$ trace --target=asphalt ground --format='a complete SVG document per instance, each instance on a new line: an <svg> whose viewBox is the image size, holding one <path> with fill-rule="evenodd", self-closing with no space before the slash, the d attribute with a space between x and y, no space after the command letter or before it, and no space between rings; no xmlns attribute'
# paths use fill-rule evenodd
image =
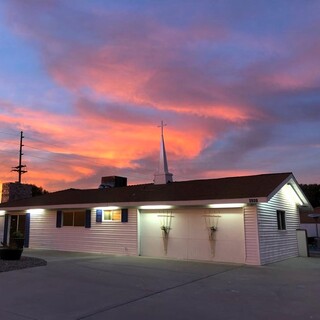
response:
<svg viewBox="0 0 320 320"><path fill-rule="evenodd" d="M66 320L73 319L102 320L125 319L157 320L170 319L184 320L193 319L240 319L253 320L320 319L320 258L295 258L261 267L255 267L233 264L222 264L148 258L37 250L24 250L24 255L44 259L49 263L45 266L0 273L0 320L11 320L36 319L40 320L53 319Z"/></svg>

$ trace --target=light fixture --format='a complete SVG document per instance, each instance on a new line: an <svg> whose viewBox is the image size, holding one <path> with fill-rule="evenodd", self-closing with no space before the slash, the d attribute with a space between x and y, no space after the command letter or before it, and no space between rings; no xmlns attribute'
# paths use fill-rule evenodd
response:
<svg viewBox="0 0 320 320"><path fill-rule="evenodd" d="M169 209L173 207L169 205L142 205L144 206L140 206L140 209L144 210L148 210L159 209L159 210L164 209Z"/></svg>
<svg viewBox="0 0 320 320"><path fill-rule="evenodd" d="M211 204L210 203L209 208L241 208L245 206L245 203L222 203L220 204Z"/></svg>
<svg viewBox="0 0 320 320"><path fill-rule="evenodd" d="M0 210L0 216L6 215L5 214L5 210Z"/></svg>
<svg viewBox="0 0 320 320"><path fill-rule="evenodd" d="M304 203L300 196L294 187L291 183L288 183L287 186L286 190L288 194L289 197L292 197L296 199L296 204L300 205L300 206L304 204Z"/></svg>
<svg viewBox="0 0 320 320"><path fill-rule="evenodd" d="M105 207L98 207L92 208L95 210L116 210L121 208L118 206L107 206Z"/></svg>
<svg viewBox="0 0 320 320"><path fill-rule="evenodd" d="M42 214L46 211L43 209L31 209L27 210L27 212L33 215L38 214Z"/></svg>

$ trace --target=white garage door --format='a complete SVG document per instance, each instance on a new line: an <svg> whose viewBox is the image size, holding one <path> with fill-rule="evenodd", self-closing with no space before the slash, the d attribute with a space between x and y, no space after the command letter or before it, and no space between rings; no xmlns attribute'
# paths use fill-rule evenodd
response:
<svg viewBox="0 0 320 320"><path fill-rule="evenodd" d="M175 210L171 212L167 211L163 212L147 211L140 213L140 254L144 256L165 257L184 259L205 260L227 262L244 263L245 259L244 230L244 219L242 211L238 209L225 210L212 213L201 210ZM170 230L167 238L161 228L162 224L170 224L170 212L172 216ZM216 226L217 230L211 233L210 226Z"/></svg>

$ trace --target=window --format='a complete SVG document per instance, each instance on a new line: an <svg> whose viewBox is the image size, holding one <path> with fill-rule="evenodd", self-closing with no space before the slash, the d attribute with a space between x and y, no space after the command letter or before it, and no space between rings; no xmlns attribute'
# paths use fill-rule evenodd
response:
<svg viewBox="0 0 320 320"><path fill-rule="evenodd" d="M85 226L86 215L85 211L64 211L63 214L63 226L81 226L81 227Z"/></svg>
<svg viewBox="0 0 320 320"><path fill-rule="evenodd" d="M74 213L72 212L63 212L63 226L73 226L73 217Z"/></svg>
<svg viewBox="0 0 320 320"><path fill-rule="evenodd" d="M103 213L103 220L106 221L121 221L121 210L104 210Z"/></svg>
<svg viewBox="0 0 320 320"><path fill-rule="evenodd" d="M128 209L126 208L121 208L123 209L111 210L96 209L96 221L97 223L101 223L104 221L114 221L126 223L128 222L128 217L129 219L128 213Z"/></svg>
<svg viewBox="0 0 320 320"><path fill-rule="evenodd" d="M74 212L74 226L85 226L85 211L80 211L78 212Z"/></svg>
<svg viewBox="0 0 320 320"><path fill-rule="evenodd" d="M286 226L285 211L281 210L277 210L277 220L278 230L286 230Z"/></svg>

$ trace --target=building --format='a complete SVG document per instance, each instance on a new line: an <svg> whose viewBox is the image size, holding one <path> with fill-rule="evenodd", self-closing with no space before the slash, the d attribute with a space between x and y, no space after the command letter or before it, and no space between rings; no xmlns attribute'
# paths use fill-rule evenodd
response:
<svg viewBox="0 0 320 320"><path fill-rule="evenodd" d="M320 207L316 207L313 211L304 211L300 213L300 225L301 229L303 229L307 230L308 237L314 237L318 238L320 234L320 228L319 226L320 222L319 217L320 219Z"/></svg>
<svg viewBox="0 0 320 320"><path fill-rule="evenodd" d="M70 189L27 199L18 200L1 204L0 228L4 242L10 242L10 232L19 229L25 234L25 246L32 248L38 248L73 251L98 252L114 254L133 255L241 263L259 265L297 256L298 252L296 229L299 229L299 207L311 207L291 172L227 178L173 182L162 184L150 184L86 190Z"/></svg>
<svg viewBox="0 0 320 320"><path fill-rule="evenodd" d="M0 235L5 243L10 242L11 233L18 229L25 234L25 247L71 251L96 252L101 253L210 261L241 263L252 265L261 265L298 256L297 230L299 226L299 208L312 210L311 206L298 184L292 173L281 173L213 179L174 182L168 168L164 144L162 123L159 169L155 174L154 183L130 186L126 186L126 178L118 177L103 177L99 188L86 190L70 189L31 198L7 202L0 205Z"/></svg>

